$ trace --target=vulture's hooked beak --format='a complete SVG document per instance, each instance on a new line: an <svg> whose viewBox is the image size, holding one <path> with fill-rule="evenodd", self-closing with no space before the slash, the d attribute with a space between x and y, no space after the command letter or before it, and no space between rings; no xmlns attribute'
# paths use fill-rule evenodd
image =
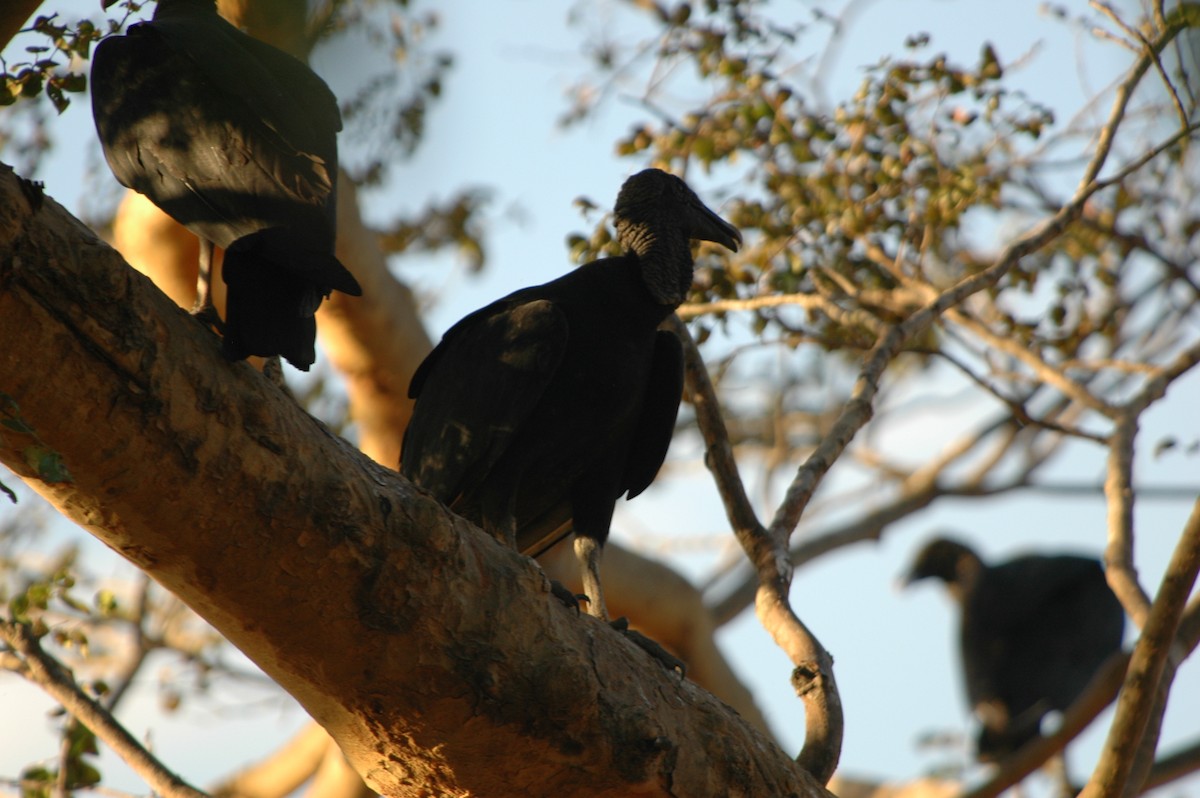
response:
<svg viewBox="0 0 1200 798"><path fill-rule="evenodd" d="M727 222L698 200L690 209L689 238L708 241L719 244L736 253L742 242L742 236L739 230Z"/></svg>

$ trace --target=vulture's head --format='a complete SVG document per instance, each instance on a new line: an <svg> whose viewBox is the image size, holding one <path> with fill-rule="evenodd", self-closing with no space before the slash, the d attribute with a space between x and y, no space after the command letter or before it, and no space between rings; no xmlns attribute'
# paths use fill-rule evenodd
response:
<svg viewBox="0 0 1200 798"><path fill-rule="evenodd" d="M689 241L697 239L715 242L737 252L742 239L739 231L705 206L691 189L680 178L658 169L647 169L628 178L620 190L614 209L614 221L620 243L643 261L643 279L649 292L658 303L677 307L685 298L692 281L693 262Z"/></svg>
<svg viewBox="0 0 1200 798"><path fill-rule="evenodd" d="M742 241L740 232L707 207L681 178L654 168L644 170L627 179L619 192L614 210L615 223L622 242L634 250L638 250L637 241L646 235L656 236L665 234L669 231L678 231L687 239L697 239L717 243L736 252Z"/></svg>
<svg viewBox="0 0 1200 798"><path fill-rule="evenodd" d="M941 580L956 598L961 598L962 594L970 588L983 565L978 555L969 547L957 541L947 538L937 538L928 542L918 553L903 580L905 587L924 579L933 578Z"/></svg>

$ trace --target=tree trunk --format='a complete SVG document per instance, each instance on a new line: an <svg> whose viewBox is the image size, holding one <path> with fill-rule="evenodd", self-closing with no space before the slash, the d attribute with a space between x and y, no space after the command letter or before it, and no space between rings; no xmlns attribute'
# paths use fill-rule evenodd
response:
<svg viewBox="0 0 1200 798"><path fill-rule="evenodd" d="M786 755L707 692L667 671L611 629L556 602L538 565L499 544L329 432L253 368L221 358L219 342L57 204L0 167L0 415L0 460L69 517L181 597L299 701L327 729L371 788L386 795L827 795Z"/></svg>

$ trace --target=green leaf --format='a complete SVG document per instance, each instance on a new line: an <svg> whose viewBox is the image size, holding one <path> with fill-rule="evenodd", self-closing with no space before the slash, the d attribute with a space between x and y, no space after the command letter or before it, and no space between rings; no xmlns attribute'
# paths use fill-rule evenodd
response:
<svg viewBox="0 0 1200 798"><path fill-rule="evenodd" d="M18 621L22 621L26 620L30 604L27 593L21 593L11 599L9 603L9 611L13 619Z"/></svg>
<svg viewBox="0 0 1200 798"><path fill-rule="evenodd" d="M25 448L24 453L25 460L28 466L37 473L38 477L44 481L52 484L73 482L73 479L65 465L60 454L42 445L32 445Z"/></svg>
<svg viewBox="0 0 1200 798"><path fill-rule="evenodd" d="M14 431L25 434L32 434L33 430L25 421L19 418L5 418L0 420L0 424Z"/></svg>
<svg viewBox="0 0 1200 798"><path fill-rule="evenodd" d="M116 614L119 608L119 603L117 597L113 591L108 589L102 589L95 594L94 603L97 611L104 617L110 617Z"/></svg>
<svg viewBox="0 0 1200 798"><path fill-rule="evenodd" d="M81 73L69 73L55 80L64 91L77 93L85 90L87 85L86 76Z"/></svg>
<svg viewBox="0 0 1200 798"><path fill-rule="evenodd" d="M21 798L49 798L52 786L56 780L54 772L42 766L32 766L22 771L20 775L20 782Z"/></svg>

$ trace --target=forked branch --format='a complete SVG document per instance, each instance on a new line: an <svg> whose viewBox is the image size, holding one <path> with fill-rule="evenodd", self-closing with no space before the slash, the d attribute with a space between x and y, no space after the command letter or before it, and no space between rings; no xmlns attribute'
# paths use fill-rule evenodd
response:
<svg viewBox="0 0 1200 798"><path fill-rule="evenodd" d="M824 785L829 782L840 758L843 733L842 707L832 668L832 658L792 609L788 598L793 568L788 555L787 541L772 537L757 518L743 485L720 411L718 400L704 363L687 328L675 315L668 322L683 342L686 374L685 389L706 444L705 462L714 477L733 530L757 573L756 609L760 622L793 663L792 684L805 705L806 727L805 743L796 761Z"/></svg>
<svg viewBox="0 0 1200 798"><path fill-rule="evenodd" d="M193 787L167 768L143 746L101 705L82 691L62 665L42 649L38 638L29 625L14 621L0 621L0 636L22 661L22 666L15 671L39 686L69 713L112 749L157 793L165 798L208 798L207 794Z"/></svg>

